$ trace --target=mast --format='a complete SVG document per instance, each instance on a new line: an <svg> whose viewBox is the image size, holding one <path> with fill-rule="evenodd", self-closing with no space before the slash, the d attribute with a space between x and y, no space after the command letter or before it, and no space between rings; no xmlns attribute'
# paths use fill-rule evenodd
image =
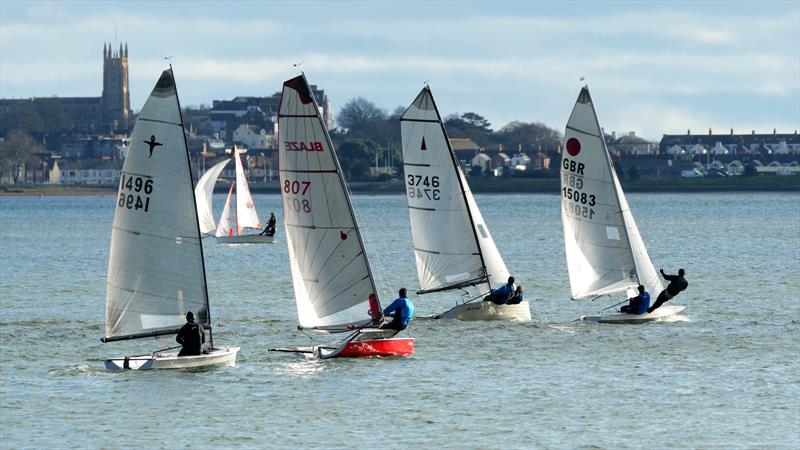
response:
<svg viewBox="0 0 800 450"><path fill-rule="evenodd" d="M491 282L487 272L486 265L483 255L483 251L478 238L471 208L466 196L459 164L454 154L448 135L441 119L441 117L429 87L426 85L429 94L438 118L438 122L444 135L450 157L454 168L468 216L470 224L470 228L478 250L478 254L483 268L483 274L487 284L491 290ZM475 283L476 285L482 283Z"/></svg>
<svg viewBox="0 0 800 450"><path fill-rule="evenodd" d="M621 191L621 186L617 176L615 168L606 144L604 135L601 128L599 126L599 120L597 116L596 109L588 87L588 82L584 87L586 90L588 95L595 121L598 125L598 129L600 129L600 139L607 159L611 182L614 187L613 191L616 197L619 208L619 212L622 222L626 226L622 227L625 234L625 238L628 243L628 248L630 252L636 271L637 284L639 284L639 270L636 265L636 261L631 246L631 242L622 206L623 204L620 193Z"/></svg>
<svg viewBox="0 0 800 450"><path fill-rule="evenodd" d="M344 188L345 192L345 199L347 203L350 214L353 219L355 231L362 251L369 277L369 279L378 308L382 310L378 291L374 279L374 275L372 271L367 252L363 251L365 248L363 239L360 231L360 227L356 219L351 199L352 194L347 183L346 183L338 157L336 153L326 125L320 116L319 111L319 106L314 95L312 91L310 96L316 112L316 119L320 122L325 138L333 156L333 159L340 182ZM310 86L309 85L304 72L300 72L306 86Z"/></svg>
<svg viewBox="0 0 800 450"><path fill-rule="evenodd" d="M196 234L200 250L200 259L203 277L203 287L205 294L206 309L208 321L209 341L210 346L213 350L213 341L212 322L210 312L210 306L207 285L206 271L205 267L203 245L200 230L199 218L195 208L195 214ZM194 186L194 179L192 173L191 161L188 150L188 143L186 137L183 118L177 88L175 86L175 92L180 120L181 133L183 137L184 145L189 171L189 177L194 205L197 204ZM174 75L172 66L170 63L170 73L174 81Z"/></svg>

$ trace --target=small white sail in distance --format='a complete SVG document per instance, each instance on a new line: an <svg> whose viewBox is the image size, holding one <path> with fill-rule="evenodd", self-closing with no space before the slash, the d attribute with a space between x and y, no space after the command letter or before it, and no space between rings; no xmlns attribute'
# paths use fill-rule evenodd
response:
<svg viewBox="0 0 800 450"><path fill-rule="evenodd" d="M230 161L229 158L215 164L215 165L205 172L198 182L195 188L195 194L197 201L198 216L200 225L200 230L202 234L209 234L217 228L216 220L213 214L213 208L212 203L214 186L220 174L224 168Z"/></svg>
<svg viewBox="0 0 800 450"><path fill-rule="evenodd" d="M232 200L235 190L236 200L235 208L236 216L236 229L237 235L242 235L245 228L251 228L260 229L261 227L240 157L240 152L234 145L231 159L226 159L216 164L200 178L195 189L201 233L208 234L214 230L217 237L230 235L233 221L231 214L233 209ZM236 180L232 185L222 214L218 223L214 220L212 203L214 185L219 175L232 158L235 161Z"/></svg>

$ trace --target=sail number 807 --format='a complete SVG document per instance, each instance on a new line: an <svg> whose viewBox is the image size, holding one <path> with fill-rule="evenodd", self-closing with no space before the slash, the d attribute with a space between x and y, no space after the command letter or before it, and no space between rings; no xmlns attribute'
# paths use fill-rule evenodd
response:
<svg viewBox="0 0 800 450"><path fill-rule="evenodd" d="M120 182L120 188L118 200L118 207L136 210L142 210L147 213L149 209L149 196L153 191L153 179L144 177L127 175L123 172Z"/></svg>
<svg viewBox="0 0 800 450"><path fill-rule="evenodd" d="M285 194L305 196L310 186L311 182L310 181L284 180L283 191ZM287 195L285 195L286 201L287 209L298 212L311 213L311 207L310 200L306 198L291 197Z"/></svg>
<svg viewBox="0 0 800 450"><path fill-rule="evenodd" d="M410 174L407 177L407 193L409 198L415 198L433 200L440 200L440 191L438 188L440 185L439 176L422 176Z"/></svg>

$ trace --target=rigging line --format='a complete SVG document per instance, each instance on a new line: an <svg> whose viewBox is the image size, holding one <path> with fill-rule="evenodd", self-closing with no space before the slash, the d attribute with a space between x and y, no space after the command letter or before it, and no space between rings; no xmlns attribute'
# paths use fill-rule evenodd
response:
<svg viewBox="0 0 800 450"><path fill-rule="evenodd" d="M626 299L625 300L605 308L602 309L597 313L602 312L615 307L629 301L630 300Z"/></svg>

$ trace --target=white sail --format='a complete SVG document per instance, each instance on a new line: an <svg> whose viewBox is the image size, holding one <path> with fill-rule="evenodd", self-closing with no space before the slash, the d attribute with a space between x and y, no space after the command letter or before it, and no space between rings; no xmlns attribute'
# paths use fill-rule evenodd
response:
<svg viewBox="0 0 800 450"><path fill-rule="evenodd" d="M654 271L626 202L605 144L588 89L584 87L580 93L566 127L561 169L562 217L567 261L573 299L589 298L621 291L639 284L642 275L639 271ZM635 242L637 256L635 257L631 241Z"/></svg>
<svg viewBox="0 0 800 450"><path fill-rule="evenodd" d="M237 234L242 235L245 228L256 228L260 230L261 226L250 192L248 182L246 177L238 150L234 146L233 150L236 169L236 212Z"/></svg>
<svg viewBox="0 0 800 450"><path fill-rule="evenodd" d="M615 172L612 172L620 201L624 222L626 226L635 265L638 277L639 283L645 286L646 291L651 294L654 302L656 297L664 288L661 277L655 269L649 256L621 186ZM633 290L630 290L627 296L632 297L639 294Z"/></svg>
<svg viewBox="0 0 800 450"><path fill-rule="evenodd" d="M279 147L280 176L287 244L300 326L306 328L336 326L368 320L367 305L369 297L374 294L377 302L377 293L342 173L327 131L305 77L302 75L284 82L279 111L280 142Z"/></svg>
<svg viewBox="0 0 800 450"><path fill-rule="evenodd" d="M195 195L197 202L198 217L200 226L200 232L203 234L209 234L217 228L216 221L214 216L212 203L214 186L219 175L230 160L227 159L218 163L205 172L198 182L195 188Z"/></svg>
<svg viewBox="0 0 800 450"><path fill-rule="evenodd" d="M112 340L175 333L185 322L185 313L191 309L200 323L207 326L209 322L208 303L200 237L189 159L174 79L171 69L163 72L141 111L131 136L129 150L123 166L113 225L108 268L104 340Z"/></svg>
<svg viewBox="0 0 800 450"><path fill-rule="evenodd" d="M215 237L232 236L233 224L232 212L233 194L235 185L235 181L231 186L223 208L223 210L215 232Z"/></svg>
<svg viewBox="0 0 800 450"><path fill-rule="evenodd" d="M508 272L474 200L466 180L454 155L429 87L425 87L401 117L401 130L406 190L421 293L437 291L490 282L496 285L504 284L508 276Z"/></svg>

